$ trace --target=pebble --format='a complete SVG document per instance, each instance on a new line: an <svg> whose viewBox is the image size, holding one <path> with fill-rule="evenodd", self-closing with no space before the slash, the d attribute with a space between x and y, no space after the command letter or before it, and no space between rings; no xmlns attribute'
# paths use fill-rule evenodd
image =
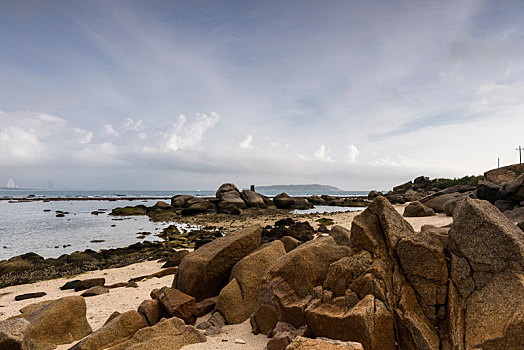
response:
<svg viewBox="0 0 524 350"><path fill-rule="evenodd" d="M235 339L235 343L238 344L245 344L245 341L242 339Z"/></svg>

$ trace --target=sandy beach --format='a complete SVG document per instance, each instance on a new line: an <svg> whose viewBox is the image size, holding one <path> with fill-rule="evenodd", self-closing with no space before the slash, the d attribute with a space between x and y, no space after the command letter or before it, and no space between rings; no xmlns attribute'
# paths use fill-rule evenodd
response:
<svg viewBox="0 0 524 350"><path fill-rule="evenodd" d="M0 319L5 319L19 314L21 308L32 303L74 295L79 295L83 292L75 292L71 290L63 291L59 289L65 283L74 279L106 278L106 285L121 282L126 282L131 278L154 273L159 271L162 263L151 261L130 265L125 267L88 272L71 278L64 278L8 287L0 289ZM159 278L154 278L138 282L138 288L114 288L107 294L86 298L87 310L87 319L94 331L100 328L111 314L116 311L121 312L136 309L143 300L149 299L151 290L165 286L171 286L173 279L173 274ZM251 327L248 320L241 324L224 326L222 333L216 336L210 336L206 343L194 344L184 348L188 349L264 349L268 338L264 335L255 335L251 333ZM333 220L335 224L350 228L353 218L361 212L355 212L297 215L292 215L296 221L309 221L316 229L319 225L316 219L323 218L328 218ZM406 218L416 231L419 231L422 225L444 226L452 223L452 218L440 214L435 216L426 217ZM235 221L230 219L231 229L254 224L266 225L274 223L274 217L261 216L249 220ZM34 292L46 292L45 297L20 301L13 300L16 295ZM395 205L396 210L402 214L405 205ZM235 344L235 339L242 339L247 344ZM59 346L58 349L66 349L73 344ZM213 224L220 225L227 225L226 221ZM197 322L207 319L209 315L200 318Z"/></svg>

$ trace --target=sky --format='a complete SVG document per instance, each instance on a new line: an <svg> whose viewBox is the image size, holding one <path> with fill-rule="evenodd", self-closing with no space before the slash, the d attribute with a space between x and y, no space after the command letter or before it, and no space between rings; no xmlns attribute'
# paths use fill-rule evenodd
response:
<svg viewBox="0 0 524 350"><path fill-rule="evenodd" d="M0 185L12 177L20 187L44 187L52 180L56 188L166 190L215 189L223 182L234 182L240 187L254 185L319 183L333 185L346 190L387 189L423 174L432 178L478 175L497 166L518 163L517 147L524 144L524 1L372 1L288 1L151 1L117 0L92 1L0 1Z"/></svg>

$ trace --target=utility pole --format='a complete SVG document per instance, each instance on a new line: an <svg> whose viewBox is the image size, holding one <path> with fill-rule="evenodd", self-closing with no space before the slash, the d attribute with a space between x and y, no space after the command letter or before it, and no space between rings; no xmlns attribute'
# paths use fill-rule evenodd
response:
<svg viewBox="0 0 524 350"><path fill-rule="evenodd" d="M516 150L520 151L519 152L519 163L522 163L522 152L524 149L524 148L522 148L519 144L519 146Z"/></svg>
<svg viewBox="0 0 524 350"><path fill-rule="evenodd" d="M498 168L500 168L500 157L497 158L498 162Z"/></svg>

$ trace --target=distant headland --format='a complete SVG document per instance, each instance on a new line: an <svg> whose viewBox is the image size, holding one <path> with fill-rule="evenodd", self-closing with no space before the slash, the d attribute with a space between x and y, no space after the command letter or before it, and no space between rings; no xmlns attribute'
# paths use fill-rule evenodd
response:
<svg viewBox="0 0 524 350"><path fill-rule="evenodd" d="M276 185L260 186L256 186L256 190L267 191L278 191L283 192L290 191L288 192L295 191L319 191L317 192L326 191L343 191L335 186L328 185L314 184L301 184L293 185L289 185Z"/></svg>

